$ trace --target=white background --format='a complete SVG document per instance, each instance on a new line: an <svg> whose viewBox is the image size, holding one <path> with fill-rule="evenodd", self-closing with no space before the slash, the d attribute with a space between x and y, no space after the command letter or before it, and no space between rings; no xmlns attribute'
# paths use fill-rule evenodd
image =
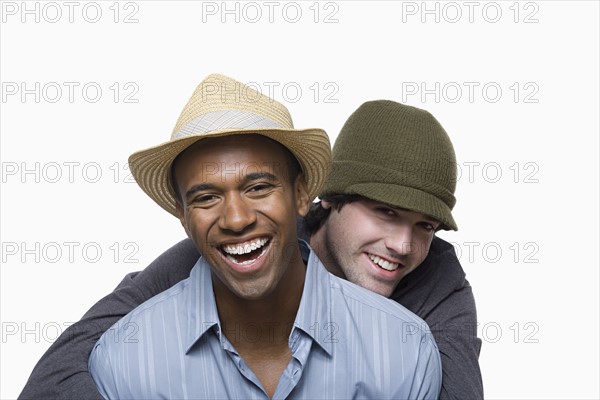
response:
<svg viewBox="0 0 600 400"><path fill-rule="evenodd" d="M483 344L480 360L488 399L599 399L598 149L599 119L599 3L594 1L478 2L368 2L364 1L243 3L153 1L52 3L3 1L1 36L1 154L2 168L1 215L1 399L17 397L34 365L58 334L113 288L127 272L140 269L185 235L177 220L155 205L129 178L125 165L129 153L166 141L185 103L198 83L209 73L220 72L259 87L290 108L296 127L323 127L333 141L348 115L365 100L387 98L424 108L436 115L453 140L461 170L454 213L461 230L440 235L455 243L476 298Z"/></svg>

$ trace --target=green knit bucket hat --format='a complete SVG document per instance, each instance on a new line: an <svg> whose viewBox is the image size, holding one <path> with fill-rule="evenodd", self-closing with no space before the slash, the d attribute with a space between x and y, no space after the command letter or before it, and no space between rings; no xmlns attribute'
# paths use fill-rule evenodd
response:
<svg viewBox="0 0 600 400"><path fill-rule="evenodd" d="M384 203L429 215L442 223L441 228L447 230L458 230L451 213L456 201L454 194L456 186L456 158L452 143L442 126L428 111L386 100L378 100L364 103L351 115L344 125L333 147L333 164L332 171L319 198L324 198L337 194L355 194Z"/></svg>

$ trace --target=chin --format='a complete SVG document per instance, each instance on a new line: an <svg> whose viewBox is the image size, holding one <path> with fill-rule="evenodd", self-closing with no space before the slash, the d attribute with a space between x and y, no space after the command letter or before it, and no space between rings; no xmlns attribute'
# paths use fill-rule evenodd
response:
<svg viewBox="0 0 600 400"><path fill-rule="evenodd" d="M393 289L384 289L386 290L373 291L376 293L382 296L386 297L390 297L393 292Z"/></svg>
<svg viewBox="0 0 600 400"><path fill-rule="evenodd" d="M385 297L389 297L392 293L394 288L389 286L382 286L381 283L376 282L375 284L363 286L365 288L375 293Z"/></svg>

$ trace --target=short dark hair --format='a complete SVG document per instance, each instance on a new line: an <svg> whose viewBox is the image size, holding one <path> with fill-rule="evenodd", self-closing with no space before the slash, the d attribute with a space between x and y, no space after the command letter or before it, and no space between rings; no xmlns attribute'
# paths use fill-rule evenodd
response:
<svg viewBox="0 0 600 400"><path fill-rule="evenodd" d="M331 207L327 209L323 208L320 201L313 205L305 217L306 226L309 236L311 236L321 228L326 221L330 214L332 209L339 211L343 208L344 205L357 201L365 199L365 197L357 194L333 194L320 199L325 200L331 203Z"/></svg>
<svg viewBox="0 0 600 400"><path fill-rule="evenodd" d="M283 152L285 157L288 176L290 183L295 182L302 169L297 159L289 149L280 143L265 136L261 136L276 144ZM178 189L175 174L176 165L182 154L199 142L195 142L182 151L173 161L169 170L169 183L174 195L176 201L183 205L183 199Z"/></svg>
<svg viewBox="0 0 600 400"><path fill-rule="evenodd" d="M335 194L331 195L328 195L320 200L325 200L331 203L331 207L327 209L323 208L320 201L318 203L314 203L305 217L306 230L309 236L311 236L319 230L323 226L330 214L332 209L334 209L339 212L343 207L344 205L361 200L372 200L368 198L357 194ZM440 223L434 231L438 231L443 228L443 223Z"/></svg>

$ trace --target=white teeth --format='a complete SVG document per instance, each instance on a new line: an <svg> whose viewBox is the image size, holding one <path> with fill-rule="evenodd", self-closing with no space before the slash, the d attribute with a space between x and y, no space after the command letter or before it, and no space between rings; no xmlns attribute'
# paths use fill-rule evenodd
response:
<svg viewBox="0 0 600 400"><path fill-rule="evenodd" d="M240 262L232 256L228 254L225 255L228 260L236 264L241 265L248 265L253 263L261 257L266 252L266 248L261 251L261 252L257 257L253 259Z"/></svg>
<svg viewBox="0 0 600 400"><path fill-rule="evenodd" d="M378 256L368 254L368 257L376 264L382 268L389 271L393 271L397 269L400 265L397 263L393 263L383 259Z"/></svg>
<svg viewBox="0 0 600 400"><path fill-rule="evenodd" d="M247 254L263 246L269 241L266 237L261 239L256 239L250 242L237 244L230 244L222 246L223 251L228 254L235 255Z"/></svg>

